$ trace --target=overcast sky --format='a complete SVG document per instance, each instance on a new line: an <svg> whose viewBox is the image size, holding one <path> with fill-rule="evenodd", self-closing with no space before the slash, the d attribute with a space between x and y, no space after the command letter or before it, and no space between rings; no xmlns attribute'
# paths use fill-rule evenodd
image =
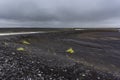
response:
<svg viewBox="0 0 120 80"><path fill-rule="evenodd" d="M78 27L82 28L87 27L120 27L120 0L0 0L0 27Z"/></svg>

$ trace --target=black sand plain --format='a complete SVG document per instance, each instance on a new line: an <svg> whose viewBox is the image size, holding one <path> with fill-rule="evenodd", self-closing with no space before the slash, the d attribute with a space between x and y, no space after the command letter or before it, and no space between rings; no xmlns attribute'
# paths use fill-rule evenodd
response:
<svg viewBox="0 0 120 80"><path fill-rule="evenodd" d="M78 31L71 30L67 31L61 31L48 33L38 34L40 33L34 34L21 35L5 36L0 36L0 80L120 80L120 32L113 30L107 30L109 31L103 30L96 30ZM68 49L71 48L76 52L72 54L66 52L67 48ZM23 44L22 41L24 40L30 43L31 44ZM19 48L24 48L24 50L23 51L17 50Z"/></svg>

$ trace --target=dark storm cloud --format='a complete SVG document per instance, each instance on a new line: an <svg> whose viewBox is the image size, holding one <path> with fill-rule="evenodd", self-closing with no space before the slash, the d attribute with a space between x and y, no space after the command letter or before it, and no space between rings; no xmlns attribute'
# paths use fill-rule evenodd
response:
<svg viewBox="0 0 120 80"><path fill-rule="evenodd" d="M106 25L106 22L109 26L109 21L111 21L111 24L120 25L117 23L115 23L114 19L119 21L120 13L120 1L118 0L1 0L0 3L0 26L21 26L40 26L47 27L51 26L58 27L65 27L69 26L70 27L75 26L86 25L87 23L88 27L90 25L96 25L100 26L101 24Z"/></svg>

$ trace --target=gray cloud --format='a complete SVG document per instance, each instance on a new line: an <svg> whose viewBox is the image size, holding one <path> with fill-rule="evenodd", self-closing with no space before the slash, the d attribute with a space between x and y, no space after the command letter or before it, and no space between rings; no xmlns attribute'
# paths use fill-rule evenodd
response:
<svg viewBox="0 0 120 80"><path fill-rule="evenodd" d="M17 26L28 27L82 27L86 26L87 27L91 26L95 27L106 26L104 27L115 26L119 26L120 16L120 1L118 0L0 0L0 26L17 27Z"/></svg>

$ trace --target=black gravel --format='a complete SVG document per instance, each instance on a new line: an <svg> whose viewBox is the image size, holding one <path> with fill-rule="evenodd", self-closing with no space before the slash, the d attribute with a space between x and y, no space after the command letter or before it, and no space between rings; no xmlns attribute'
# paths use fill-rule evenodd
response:
<svg viewBox="0 0 120 80"><path fill-rule="evenodd" d="M72 60L67 57L66 56L67 53L59 52L59 51L57 52L58 47L56 47L56 54L53 54L53 51L47 51L48 47L53 43L49 44L52 40L54 43L53 47L55 47L56 43L60 42L54 42L57 40L52 37L50 38L45 36L41 36L43 37L43 42L41 43L40 41L36 43L40 43L37 45L36 44L31 42L31 44L29 45L21 44L19 41L23 39L27 39L30 41L31 36L34 43L36 41L35 38L33 39L32 35L27 35L29 36L25 36L15 37L17 36L11 37L4 37L1 39L0 46L0 80L120 80L119 76L117 76L111 73L93 68L94 67L87 66L81 63L78 63ZM15 49L19 47L21 47L25 48L25 51L18 51ZM44 43L44 39L49 40ZM4 44L6 41L7 45ZM63 51L64 49L64 46L63 48L63 49L61 48ZM61 44L62 46L62 43L60 43Z"/></svg>
<svg viewBox="0 0 120 80"><path fill-rule="evenodd" d="M105 79L110 80L117 80L117 78L116 78L110 74L99 72L95 71L83 66L84 65L77 64L77 63L72 66L64 67L55 67L57 66L50 67L44 63L45 64L41 64L41 59L36 56L32 56L28 54L25 52L20 52L16 51L13 49L4 47L0 47L0 49L3 49L1 50L0 51L0 79L3 80L107 80Z"/></svg>

